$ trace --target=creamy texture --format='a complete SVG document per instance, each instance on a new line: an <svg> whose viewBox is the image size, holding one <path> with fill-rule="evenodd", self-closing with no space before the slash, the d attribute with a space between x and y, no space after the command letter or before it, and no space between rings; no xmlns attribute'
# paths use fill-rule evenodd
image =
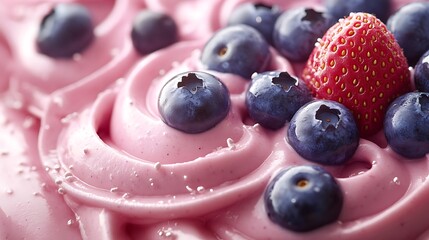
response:
<svg viewBox="0 0 429 240"><path fill-rule="evenodd" d="M264 209L262 194L267 184L279 169L289 166L310 163L295 153L285 140L285 128L273 132L256 125L247 117L244 102L245 91L249 82L237 76L211 72L225 83L231 94L231 110L227 117L213 129L198 135L188 135L168 127L161 121L157 108L157 97L164 83L180 72L203 69L198 60L202 47L211 34L224 24L229 14L241 1L218 0L207 3L199 0L178 1L168 0L81 1L96 12L97 31L104 32L78 59L64 62L45 58L36 52L30 40L18 38L19 33L34 39L36 23L48 6L54 2L4 0L0 6L0 13L7 13L7 23L0 23L0 28L5 40L0 42L0 56L13 57L17 68L10 71L11 87L4 99L11 99L10 95L22 94L29 109L36 117L0 105L4 117L1 140L8 151L0 155L0 166L6 173L0 176L0 186L5 188L0 196L0 237L46 239L109 239L398 239L413 239L427 236L429 227L428 182L428 156L416 161L409 161L392 152L381 132L369 140L361 139L357 152L346 165L327 168L338 180L345 194L344 207L338 222L302 235L282 229L269 220ZM144 57L137 56L127 39L130 21L137 8L146 8L170 13L178 22L181 39L179 43ZM284 70L299 76L301 64L292 65L273 50L270 69ZM283 9L299 5L320 6L319 0L301 1L265 1L281 3ZM406 1L395 1L396 9Z"/></svg>
<svg viewBox="0 0 429 240"><path fill-rule="evenodd" d="M220 28L219 16L215 10L219 8L221 1L154 1L126 0L117 1L113 0L87 0L67 1L54 0L50 1L36 0L21 1L3 0L0 9L1 20L0 25L0 32L6 32L5 37L14 55L14 68L13 75L8 77L10 84L10 94L17 101L21 101L21 106L39 117L45 108L51 93L57 90L79 82L91 81L100 75L108 72L112 74L124 72L141 57L133 48L130 37L132 20L138 11L146 8L171 14L179 26L180 41L206 38L210 37L213 32ZM35 44L35 40L42 20L54 5L60 2L75 2L85 5L91 12L95 27L94 32L96 37L89 47L82 52L74 55L72 59L53 59L38 52ZM189 14L196 7L201 10L194 14ZM116 75L111 78L118 78L122 75ZM0 46L0 57L3 51ZM105 85L111 83L106 80ZM213 16L207 15L209 11Z"/></svg>
<svg viewBox="0 0 429 240"><path fill-rule="evenodd" d="M128 36L130 31L130 23L136 12L145 6L135 1L124 0L120 1L67 1L71 2L78 2L88 7L92 15L95 27L94 31L96 36L90 46L81 53L77 54L71 59L53 59L38 52L35 41L42 19L58 1L20 1L4 0L0 6L0 15L4 16L0 22L0 30L4 32L14 56L14 70L10 80L11 96L22 103L23 107L37 115L41 115L46 104L50 93L74 83L88 81L113 68L124 71L139 57L133 48L130 39L123 36ZM108 74L116 74L111 70ZM121 77L117 74L116 78Z"/></svg>
<svg viewBox="0 0 429 240"><path fill-rule="evenodd" d="M45 173L45 168L39 158L36 146L37 146L38 130L40 125L40 121L33 117L10 108L3 104L3 98L0 106L0 167L1 171L0 178L0 239L80 239L80 234L75 215L67 206L61 195L57 193L57 188L54 182Z"/></svg>
<svg viewBox="0 0 429 240"><path fill-rule="evenodd" d="M51 177L60 181L59 187L66 192L65 197L79 206L96 206L100 209L94 213L94 208L75 208L79 215L88 216L88 221L81 217L81 227L93 230L101 230L93 225L94 214L122 215L114 224L109 224L109 230L124 236L128 234L120 228L127 223L135 236L157 237L159 229L170 229L171 233L185 239L189 231L196 231L206 238L265 238L269 236L274 239L330 239L339 234L352 238L384 233L395 226L398 231L392 237L410 237L427 228L426 224L420 225L403 223L402 217L394 219L401 212L425 199L423 194L415 196L421 187L423 191L427 174L427 159L411 162L396 155L387 147L381 133L371 141L362 138L357 153L346 165L328 168L338 179L345 193L344 209L338 222L305 235L295 234L281 229L267 219L261 194L269 180L278 169L292 165L310 163L297 155L284 139L285 129L274 132L263 129L246 118L243 102L246 81L230 74L221 74L214 72L231 90L232 110L226 119L214 128L202 134L188 135L168 127L161 121L156 105L157 95L164 82L178 73L193 70L199 70L198 58L199 50L202 45L198 42L186 42L157 53L141 61L125 79L95 97L93 103L82 103L80 111L68 112L68 108L76 108L74 101L65 102L59 110L54 103L46 116L42 133L42 153L46 165L51 166L59 163L63 168L59 171L50 171ZM273 61L271 68L292 71L284 62ZM363 226L369 230L366 234L361 232ZM408 227L420 229L411 231ZM97 231L94 236L103 234Z"/></svg>

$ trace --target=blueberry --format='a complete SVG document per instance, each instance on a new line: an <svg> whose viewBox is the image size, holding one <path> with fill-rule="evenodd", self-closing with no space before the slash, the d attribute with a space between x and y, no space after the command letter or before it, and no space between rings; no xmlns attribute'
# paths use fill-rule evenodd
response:
<svg viewBox="0 0 429 240"><path fill-rule="evenodd" d="M149 10L143 10L136 16L133 22L131 34L132 41L135 48L138 52L144 55L150 53L168 46L174 43L178 40L178 31L177 26L174 20L170 16L163 13L156 12Z"/></svg>
<svg viewBox="0 0 429 240"><path fill-rule="evenodd" d="M360 138L358 128L352 113L343 105L337 102L328 100L316 100L306 104L298 110L291 120L287 134L287 139L289 143L295 150L298 154L310 161L328 165L336 165L344 163L352 157L358 146Z"/></svg>
<svg viewBox="0 0 429 240"><path fill-rule="evenodd" d="M416 65L415 67L414 78L416 89L422 92L429 92L429 51L427 51L420 59Z"/></svg>
<svg viewBox="0 0 429 240"><path fill-rule="evenodd" d="M374 15L379 19L384 22L388 19L391 9L391 0L332 0L325 0L324 3L327 10L326 11L333 16L335 20L348 16L351 12L365 12L370 13Z"/></svg>
<svg viewBox="0 0 429 240"><path fill-rule="evenodd" d="M296 8L285 11L277 20L275 26L273 34L273 42L276 49L287 58L292 61L303 61L307 60L313 49L317 39L322 37L325 33L335 22L331 16L325 13L316 11L310 8L299 7L301 8Z"/></svg>
<svg viewBox="0 0 429 240"><path fill-rule="evenodd" d="M388 143L393 150L399 154L407 158L420 158L425 156L429 151L429 93L415 92L411 92L395 99L389 107L386 114L384 124L384 131Z"/></svg>
<svg viewBox="0 0 429 240"><path fill-rule="evenodd" d="M53 8L43 19L37 36L36 45L41 53L54 58L69 58L87 48L94 39L92 18L87 8L81 5L74 3L60 3Z"/></svg>
<svg viewBox="0 0 429 240"><path fill-rule="evenodd" d="M422 55L429 49L429 24L427 24L427 19L429 19L429 2L415 2L406 5L400 9L389 18L387 24L388 29L392 32L400 46L402 47L409 64L413 67Z"/></svg>
<svg viewBox="0 0 429 240"><path fill-rule="evenodd" d="M282 170L272 179L265 191L264 198L265 208L270 219L275 223L287 229L298 232L307 232L335 222L338 218L341 212L343 204L343 192L333 176L319 166L294 166Z"/></svg>
<svg viewBox="0 0 429 240"><path fill-rule="evenodd" d="M253 28L246 25L241 24L239 25L229 26L222 29L215 33L204 46L201 57L202 64L208 69L220 72L236 74L250 80L251 75L255 72L260 72L265 71L271 59L271 55L269 45L258 31Z"/></svg>
<svg viewBox="0 0 429 240"><path fill-rule="evenodd" d="M306 85L297 78L291 76L286 72L273 71L269 72L263 72L254 76L246 94L246 105L250 116L254 121L267 128L272 129L277 129L283 127L287 121L290 121L292 117L299 108L306 103L312 100L312 96Z"/></svg>
<svg viewBox="0 0 429 240"><path fill-rule="evenodd" d="M268 43L272 43L272 36L275 22L280 15L281 11L279 7L262 3L243 3L236 8L231 14L228 20L227 25L245 24L254 28L260 32L264 37Z"/></svg>
<svg viewBox="0 0 429 240"><path fill-rule="evenodd" d="M223 120L228 114L230 107L230 101L228 89L218 78L210 74L203 72L185 72L174 77L164 85L159 96L158 107L163 121L168 125L174 128L187 133L199 133L209 130Z"/></svg>

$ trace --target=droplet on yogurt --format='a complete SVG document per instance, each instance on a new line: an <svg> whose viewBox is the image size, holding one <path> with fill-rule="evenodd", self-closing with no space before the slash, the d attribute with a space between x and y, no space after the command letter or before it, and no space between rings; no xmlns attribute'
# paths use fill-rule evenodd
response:
<svg viewBox="0 0 429 240"><path fill-rule="evenodd" d="M394 177L393 179L393 183L397 184L395 185L400 185L401 184L399 178L398 177Z"/></svg>

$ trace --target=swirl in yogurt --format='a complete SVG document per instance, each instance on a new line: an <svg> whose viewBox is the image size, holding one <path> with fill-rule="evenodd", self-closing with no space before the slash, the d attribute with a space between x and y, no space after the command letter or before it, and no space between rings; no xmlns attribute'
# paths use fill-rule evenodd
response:
<svg viewBox="0 0 429 240"><path fill-rule="evenodd" d="M326 168L339 180L345 196L344 209L338 222L312 232L304 236L287 231L270 222L263 208L262 194L269 180L280 169L287 166L309 164L309 162L298 155L285 141L285 128L277 131L266 130L248 119L244 104L244 95L249 81L233 75L211 72L224 82L231 94L231 110L227 117L215 127L201 134L193 135L186 134L169 127L162 122L157 109L157 97L163 84L178 73L201 70L198 59L203 41L182 42L153 54L140 61L125 78L108 89L94 96L94 101L77 101L75 92L89 91L91 84L60 93L65 100L62 106L52 103L44 119L41 141L41 148L44 164L48 166L59 165L62 169L48 172L56 180L75 212L80 216L82 228L97 235L104 234L90 222L97 216L102 215L109 220L107 225L110 232L132 239L139 237L154 238L162 229L178 236L185 236L189 232L205 238L262 238L268 234L274 238L306 239L329 239L335 236L359 237L361 226L372 226L369 234L375 234L391 228L396 222L386 224L387 219L405 210L395 207L421 201L421 195L416 196L413 190L423 188L428 158L411 164L391 151L380 134L372 141L361 139L357 152L346 165ZM293 72L290 64L274 52L274 60L269 68ZM120 230L123 225L129 225L131 234Z"/></svg>
<svg viewBox="0 0 429 240"><path fill-rule="evenodd" d="M105 1L101 4L94 1L83 1L76 1L89 9L95 25L94 32L95 36L94 40L86 50L81 53L76 54L70 59L58 59L49 57L40 53L37 49L35 41L39 30L41 21L59 1L47 1L18 2L6 1L0 9L0 13L3 15L0 28L7 33L6 38L15 57L14 62L14 69L10 83L10 90L13 96L22 102L28 110L38 116L41 114L48 100L49 94L56 90L78 82L89 80L106 71L111 71L112 68L125 69L135 61L138 57L133 48L130 39L122 36L129 36L130 23L136 12L145 6L130 0L114 1Z"/></svg>

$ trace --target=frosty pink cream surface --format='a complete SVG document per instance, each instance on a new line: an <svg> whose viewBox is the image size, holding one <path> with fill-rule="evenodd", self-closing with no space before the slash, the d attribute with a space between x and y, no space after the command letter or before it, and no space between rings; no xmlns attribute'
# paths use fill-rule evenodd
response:
<svg viewBox="0 0 429 240"><path fill-rule="evenodd" d="M125 63L114 58L99 62L94 54L113 47L99 40L98 50L90 50L80 56L80 60L64 63L68 68L79 69L80 61L87 62L88 72L71 71L70 79L82 79L76 83L58 81L58 85L50 85L42 81L55 82L56 77L43 79L28 76L28 82L20 78L21 83L41 90L46 99L42 104L36 104L42 120L39 140L41 163L34 149L26 152L22 161L37 165L43 182L55 186L67 203L60 201L58 196L45 195L46 204L59 211L50 213L58 219L67 219L72 216L70 209L76 214L72 219L79 227L71 226L65 239L75 239L79 230L83 239L268 239L334 239L413 239L423 234L429 227L428 204L429 189L426 179L428 175L428 157L412 163L394 153L387 145L381 132L369 140L361 139L357 152L346 165L326 168L338 179L345 196L344 207L338 222L305 234L298 234L283 229L269 221L264 209L262 194L271 177L281 168L293 165L309 164L288 145L284 138L284 129L272 132L252 123L245 115L244 95L248 82L234 75L211 72L224 82L230 91L232 106L227 118L210 131L195 135L184 134L165 125L160 118L157 108L157 98L160 90L166 81L178 73L201 69L198 59L200 51L210 34L225 23L228 15L240 1L211 1L207 5L197 1L102 1L111 7L112 14L127 6L135 12L134 6L169 12L182 28L180 43L139 59L130 49L123 52ZM1 196L0 209L0 236L14 236L14 227L7 227L17 214L6 209L18 196L11 195ZM290 64L273 50L273 58L270 69L284 70L299 75ZM40 74L62 74L62 65L48 59L49 63L35 68L43 70ZM313 6L320 5L319 1L278 1L283 9L299 5ZM99 24L107 26L110 20L125 25L126 18L113 17L107 10ZM209 14L188 14L191 6L212 10ZM34 31L35 23L14 21L23 30ZM18 41L10 46L12 52L21 51L21 44L28 47L28 43ZM35 137L36 126L21 129L25 132L30 131L31 138ZM43 58L32 51L24 53L30 59ZM33 74L23 63L18 63L20 71ZM38 235L43 239L56 239L56 235ZM13 171L15 167L0 162L1 166ZM1 31L6 35L11 28L2 25ZM11 6L26 6L30 2L17 4L10 1ZM119 38L113 27L107 33ZM18 62L25 61L20 52L16 56ZM395 1L395 9L406 2ZM24 183L14 189L28 188ZM30 1L36 6L43 5L38 1ZM16 119L15 115L8 113L10 119ZM46 224L55 222L40 220ZM0 178L2 183L8 180Z"/></svg>

